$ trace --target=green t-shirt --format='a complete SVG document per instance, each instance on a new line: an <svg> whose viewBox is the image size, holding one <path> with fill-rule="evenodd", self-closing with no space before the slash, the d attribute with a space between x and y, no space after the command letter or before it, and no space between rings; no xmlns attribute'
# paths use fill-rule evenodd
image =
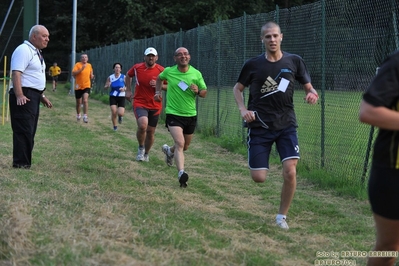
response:
<svg viewBox="0 0 399 266"><path fill-rule="evenodd" d="M200 90L207 90L206 85L201 73L201 72L196 69L190 65L188 71L184 73L179 71L177 65L170 67L166 67L162 73L158 76L162 80L167 80L166 106L165 111L166 114L171 114L179 116L190 117L197 115L196 106L196 94L190 90L189 86L192 84L196 84Z"/></svg>

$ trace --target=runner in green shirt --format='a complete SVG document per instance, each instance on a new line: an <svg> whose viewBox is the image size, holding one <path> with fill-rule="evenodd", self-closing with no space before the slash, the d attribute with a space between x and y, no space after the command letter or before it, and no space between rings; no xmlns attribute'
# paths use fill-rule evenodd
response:
<svg viewBox="0 0 399 266"><path fill-rule="evenodd" d="M165 79L168 84L166 98L166 106L165 110L166 116L166 125L174 141L174 145L170 147L166 144L163 145L162 149L166 156L166 162L168 166L173 166L173 159L175 160L179 182L181 187L187 187L188 175L184 169L184 155L183 151L187 150L191 142L197 121L196 100L196 96L205 98L207 93L206 85L200 71L199 71L189 64L191 57L187 49L183 47L179 47L174 54L175 66L168 67L157 77L155 100L161 101L161 89L162 83Z"/></svg>

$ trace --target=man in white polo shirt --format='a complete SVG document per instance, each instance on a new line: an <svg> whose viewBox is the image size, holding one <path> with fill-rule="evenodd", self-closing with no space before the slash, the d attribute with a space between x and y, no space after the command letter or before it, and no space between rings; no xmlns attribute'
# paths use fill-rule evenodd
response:
<svg viewBox="0 0 399 266"><path fill-rule="evenodd" d="M24 168L29 169L31 165L32 152L34 144L34 137L36 132L39 115L40 102L46 107L51 108L52 104L43 93L46 83L46 77L45 72L46 66L43 58L41 54L41 49L46 48L49 41L49 32L43 25L34 25L29 32L29 40L18 46L14 51L11 58L12 81L9 93L10 94L9 101L11 120L11 124L13 132L13 168Z"/></svg>

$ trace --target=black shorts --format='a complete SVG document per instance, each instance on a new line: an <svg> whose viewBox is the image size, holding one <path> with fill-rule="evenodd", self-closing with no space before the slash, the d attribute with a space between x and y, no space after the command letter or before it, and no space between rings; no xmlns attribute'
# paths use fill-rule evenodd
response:
<svg viewBox="0 0 399 266"><path fill-rule="evenodd" d="M52 76L52 80L58 82L58 75L56 76Z"/></svg>
<svg viewBox="0 0 399 266"><path fill-rule="evenodd" d="M399 170L381 167L372 166L368 184L368 189L369 199L371 206L372 211L377 214L388 219L399 220L399 209L397 205L399 201Z"/></svg>
<svg viewBox="0 0 399 266"><path fill-rule="evenodd" d="M197 121L197 116L190 117L186 117L169 114L166 114L166 118L165 125L167 128L171 126L178 126L182 128L183 130L183 134L190 135L194 133L196 127Z"/></svg>
<svg viewBox="0 0 399 266"><path fill-rule="evenodd" d="M90 92L91 88L86 88L82 90L75 90L75 98L78 99L82 98L83 94L86 93L90 94Z"/></svg>
<svg viewBox="0 0 399 266"><path fill-rule="evenodd" d="M118 107L123 107L124 109L125 105L125 99L124 95L123 97L110 96L109 98L109 102L110 106L112 105L116 105Z"/></svg>

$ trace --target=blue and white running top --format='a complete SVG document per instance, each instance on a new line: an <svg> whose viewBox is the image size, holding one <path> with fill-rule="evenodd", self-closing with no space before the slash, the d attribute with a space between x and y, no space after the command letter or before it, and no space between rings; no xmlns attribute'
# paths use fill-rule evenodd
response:
<svg viewBox="0 0 399 266"><path fill-rule="evenodd" d="M121 88L125 87L125 81L124 83L125 78L125 76L124 74L120 74L119 77L115 77L115 74L113 74L109 76L110 82L111 83L110 86L111 90L110 91L110 96L121 97L125 97L125 91L120 91L120 87Z"/></svg>

